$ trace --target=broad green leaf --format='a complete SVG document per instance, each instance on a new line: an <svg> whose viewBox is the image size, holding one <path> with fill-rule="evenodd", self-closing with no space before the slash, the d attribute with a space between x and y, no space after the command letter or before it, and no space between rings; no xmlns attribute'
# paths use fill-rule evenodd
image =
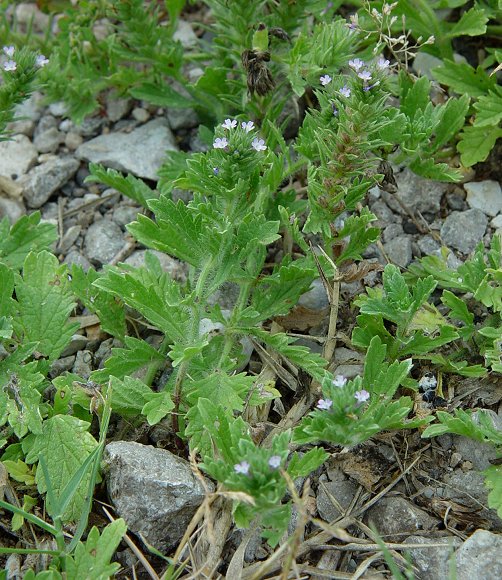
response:
<svg viewBox="0 0 502 580"><path fill-rule="evenodd" d="M463 13L461 17L447 33L447 36L451 38L459 36L475 36L484 34L486 31L486 25L488 21L488 18L483 9L474 7Z"/></svg>
<svg viewBox="0 0 502 580"><path fill-rule="evenodd" d="M493 465L483 472L485 477L485 484L488 488L490 490L488 496L488 506L492 509L496 509L499 517L502 518L502 466L498 465Z"/></svg>
<svg viewBox="0 0 502 580"><path fill-rule="evenodd" d="M123 380L115 377L110 377L110 383L112 387L112 391L111 406L113 411L124 417L136 417L140 415L144 405L150 401L156 393L142 381L139 379L128 376L125 376Z"/></svg>
<svg viewBox="0 0 502 580"><path fill-rule="evenodd" d="M42 433L35 438L33 444L26 457L26 462L30 464L37 462L42 454L45 459L52 488L56 497L60 495L81 465L96 446L97 442L88 431L90 424L71 416L57 415L44 421ZM78 487L64 515L64 521L75 521L79 519L88 489L90 476L86 476ZM36 482L40 493L45 493L47 489L47 483L44 478L42 469L37 469Z"/></svg>
<svg viewBox="0 0 502 580"><path fill-rule="evenodd" d="M152 364L161 364L166 358L154 348L144 341L133 337L125 337L125 348L113 348L111 357L106 360L104 368L93 372L90 378L99 383L104 383L111 376L121 379L143 368Z"/></svg>
<svg viewBox="0 0 502 580"><path fill-rule="evenodd" d="M489 91L487 95L480 96L479 101L473 105L477 112L475 122L475 127L482 127L497 126L502 119L502 89L496 86L494 91Z"/></svg>
<svg viewBox="0 0 502 580"><path fill-rule="evenodd" d="M498 138L502 137L502 128L496 127L479 127L475 126L466 126L460 136L461 138L457 146L458 151L461 153L461 161L464 166L469 167L479 162L485 161L496 142Z"/></svg>
<svg viewBox="0 0 502 580"><path fill-rule="evenodd" d="M16 460L18 461L4 460L2 462L8 472L10 477L16 481L23 483L28 486L34 485L35 481L35 477L32 469L24 462L20 459Z"/></svg>
<svg viewBox="0 0 502 580"><path fill-rule="evenodd" d="M145 415L149 424L153 425L157 423L170 413L174 408L174 403L169 392L164 390L164 391L158 393L154 393L150 400L144 405L141 412Z"/></svg>
<svg viewBox="0 0 502 580"><path fill-rule="evenodd" d="M70 324L67 319L76 305L71 294L65 265L60 265L56 257L46 251L38 253L32 252L26 257L23 268L23 279L19 277L16 283L16 296L18 304L18 314L15 320L16 332L22 335L26 341L38 342L37 349L51 361L57 359L69 341L74 332L80 327L78 323Z"/></svg>
<svg viewBox="0 0 502 580"><path fill-rule="evenodd" d="M105 169L102 165L90 162L89 167L90 175L85 178L85 182L96 182L104 184L118 191L124 195L135 201L146 209L148 209L148 201L151 199L156 199L158 196L157 192L149 188L144 181L129 174L125 177L117 171L109 168Z"/></svg>
<svg viewBox="0 0 502 580"><path fill-rule="evenodd" d="M292 479L308 476L325 462L329 456L322 448L315 447L304 454L302 456L295 452L289 461L287 470Z"/></svg>
<svg viewBox="0 0 502 580"><path fill-rule="evenodd" d="M137 221L128 225L129 232L139 241L146 246L167 253L184 261L194 266L200 266L208 249L202 245L202 236L204 232L202 221L200 216L184 204L181 200L176 203L162 195L159 200L150 200L149 206L156 216L156 223L145 216L139 215Z"/></svg>
<svg viewBox="0 0 502 580"><path fill-rule="evenodd" d="M425 110L430 101L429 93L430 89L430 82L425 76L420 78L414 82L404 73L400 73L399 77L400 85L400 95L401 101L400 106L400 110L412 119L417 114L419 110Z"/></svg>
<svg viewBox="0 0 502 580"><path fill-rule="evenodd" d="M468 111L469 105L469 97L463 94L460 98L456 99L451 98L443 105L439 108L440 112L440 121L435 130L434 148L436 151L449 142L452 138L456 136L464 124L465 117Z"/></svg>
<svg viewBox="0 0 502 580"><path fill-rule="evenodd" d="M14 272L9 267L4 264L0 263L0 317L6 317L12 315L15 303L12 297L14 289ZM5 321L0 327L1 328L8 328L8 324L6 318Z"/></svg>
<svg viewBox="0 0 502 580"><path fill-rule="evenodd" d="M432 70L434 77L442 84L449 86L457 93L461 95L467 94L471 97L480 97L486 94L489 89L493 89L496 85L496 81L495 77L490 77L486 71L481 67L475 69L467 63L459 63L449 60L445 60L443 65Z"/></svg>
<svg viewBox="0 0 502 580"><path fill-rule="evenodd" d="M160 85L155 84L148 82L143 82L140 86L130 89L129 90L129 94L136 99L141 100L145 100L153 104L161 107L178 108L189 108L194 106L193 100L181 94L164 82Z"/></svg>
<svg viewBox="0 0 502 580"><path fill-rule="evenodd" d="M465 340L470 337L474 330L474 314L470 312L466 303L458 297L448 290L444 290L441 299L442 303L450 308L449 317L463 322L465 326L457 329L460 336Z"/></svg>
<svg viewBox="0 0 502 580"><path fill-rule="evenodd" d="M127 530L127 527L124 520L120 518L109 524L102 530L101 535L95 526L90 530L85 543L79 542L76 547L74 553L66 558L66 573L69 580L77 580L81 578L91 578L94 580L106 580L111 577L115 577L121 566L117 563L109 564L118 546Z"/></svg>
<svg viewBox="0 0 502 580"><path fill-rule="evenodd" d="M56 227L52 224L46 223L40 223L41 216L39 210L31 214L23 216L11 227L9 231L7 218L4 218L0 224L0 260L6 265L16 269L21 269L27 255L31 252L48 249L57 239Z"/></svg>
<svg viewBox="0 0 502 580"><path fill-rule="evenodd" d="M412 171L418 175L427 179L431 179L436 181L449 182L456 182L460 180L462 175L457 169L451 168L447 163L437 163L431 158L426 159L415 159L409 166Z"/></svg>

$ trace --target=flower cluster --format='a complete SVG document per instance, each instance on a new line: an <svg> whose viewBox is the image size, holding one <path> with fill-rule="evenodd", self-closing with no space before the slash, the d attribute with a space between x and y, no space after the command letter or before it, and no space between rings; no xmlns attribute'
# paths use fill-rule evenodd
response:
<svg viewBox="0 0 502 580"><path fill-rule="evenodd" d="M360 389L354 393L354 397L358 405L360 405L368 401L370 397L369 392L364 389ZM347 378L342 375L337 375L331 382L332 386L338 389L342 389L346 386L348 382ZM325 410L327 411L331 409L333 405L333 400L328 398L323 399L319 399L315 407L320 410Z"/></svg>
<svg viewBox="0 0 502 580"><path fill-rule="evenodd" d="M234 469L235 473L243 475L248 475L251 467L250 463L244 460L234 465ZM279 468L281 464L282 460L279 455L274 455L269 458L268 463L269 467L274 470Z"/></svg>
<svg viewBox="0 0 502 580"><path fill-rule="evenodd" d="M250 146L257 151L265 151L267 147L264 140L259 138L254 138ZM218 149L225 149L229 144L229 140L225 137L219 137L214 140L213 144L213 148ZM228 131L232 130L236 128L238 124L237 120L233 119L226 119L221 125L224 129ZM254 121L250 121L244 122L244 120L241 124L241 129L246 133L248 133L254 129L255 129Z"/></svg>
<svg viewBox="0 0 502 580"><path fill-rule="evenodd" d="M7 58L2 65L3 70L7 72L11 72L17 70L17 64L14 57L16 50L13 45L3 47L2 51ZM50 61L43 55L41 54L36 57L35 61L35 65L39 68L43 67Z"/></svg>

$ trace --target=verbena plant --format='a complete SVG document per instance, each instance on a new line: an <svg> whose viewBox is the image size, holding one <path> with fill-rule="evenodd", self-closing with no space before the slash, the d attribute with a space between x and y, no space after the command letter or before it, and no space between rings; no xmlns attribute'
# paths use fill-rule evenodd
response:
<svg viewBox="0 0 502 580"><path fill-rule="evenodd" d="M409 418L413 403L404 390L418 387L408 376L413 360L426 359L443 370L476 376L500 370L500 293L500 248L495 241L486 262L480 251L455 274L436 262L423 260L412 287L392 265L384 271L383 287L357 299L361 312L352 343L367 350L364 373L350 382L333 373L332 363L340 281L363 276L362 253L378 236L374 215L363 205L367 191L382 179L381 172L389 161L406 164L419 175L453 182L461 174L441 159L463 123L469 104L465 96L434 107L429 98L430 84L427 79L412 80L403 69L395 75L390 62L371 48L354 21L315 22L322 15L318 3L261 3L264 27L222 14L223 2L210 2L218 23L215 53L200 57L216 59L194 86L184 83L179 45L171 40L183 2L167 2L171 24L157 31L163 14L145 3L89 2L80 15L72 11L62 23L61 45L55 48L55 62L69 74L68 87L57 86L49 68L46 78L52 97L65 98L77 120L95 108L101 90L110 86L161 105L172 105L179 97L165 83L165 75L182 83L196 101L206 93L218 126L200 132L212 146L207 153L170 155L155 191L139 179L91 164L90 180L101 182L134 199L148 211L127 227L140 244L180 260L188 269L188 280L179 283L163 271L156 256L147 253L145 269L120 265L86 273L75 265L69 273L48 250L55 237L54 227L40 224L36 213L12 227L4 220L0 245L2 291L0 334L5 351L0 370L4 387L0 399L4 452L2 458L11 476L46 495L62 570L88 562L98 540L92 531L85 546L78 543L85 526L110 409L129 420L168 424L178 445L186 442L201 455L204 470L235 496L234 517L239 526L257 520L272 546L279 542L287 528L291 507L286 498L288 478L310 475L327 457L321 446L290 455L291 447L308 443L356 446L382 430L418 427L431 420ZM245 340L276 354L289 370L281 378L295 388L306 381L305 408L314 410L290 429L277 428L261 445L252 438L253 416L267 415L272 401L281 396L280 385L245 372ZM122 342L102 368L93 372L89 382L69 373L49 381L48 372L77 327L68 320L77 300L100 318L102 329ZM322 357L270 325L275 317L287 315L321 272L330 300L330 326ZM271 105L272 82L287 100L289 88L311 103L296 140L287 144L279 124L279 108ZM463 301L451 290L442 294L450 313L442 314L429 300L439 283L474 295L493 315L477 330ZM441 347L462 345L476 343L485 362L467 360ZM110 17L114 33L100 42L89 30L103 15ZM62 522L80 520L78 538L65 547L61 537ZM218 303L219 292L228 285L236 289L235 300L224 310ZM438 415L441 425L428 428L460 432L456 417ZM499 443L486 425L462 431ZM99 75L103 61L112 73L100 84L88 83ZM307 186L304 200L289 184L296 177ZM94 412L100 420L99 442L89 432ZM63 443L72 451L73 462L60 463ZM187 191L191 201L173 201L174 189ZM79 109L73 92L86 80ZM283 241L282 255L270 266L273 250ZM157 349L143 338L152 332L160 341ZM247 112L224 120L225 110ZM15 515L30 519L28 498L25 509ZM109 574L109 552L101 562ZM124 531L115 524L114 542ZM68 50L77 38L78 51ZM389 99L399 95L399 106Z"/></svg>

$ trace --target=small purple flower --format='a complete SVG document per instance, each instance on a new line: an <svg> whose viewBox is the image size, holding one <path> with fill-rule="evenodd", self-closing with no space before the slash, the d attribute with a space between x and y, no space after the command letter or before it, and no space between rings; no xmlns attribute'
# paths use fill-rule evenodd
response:
<svg viewBox="0 0 502 580"><path fill-rule="evenodd" d="M376 65L378 69L382 70L387 69L390 65L390 61L382 57L377 61Z"/></svg>
<svg viewBox="0 0 502 580"><path fill-rule="evenodd" d="M332 385L338 388L343 388L347 383L347 378L342 375L336 375L334 380L332 381Z"/></svg>
<svg viewBox="0 0 502 580"><path fill-rule="evenodd" d="M247 475L249 471L250 467L250 464L246 461L242 461L239 463L234 465L234 471L239 474L242 474Z"/></svg>
<svg viewBox="0 0 502 580"><path fill-rule="evenodd" d="M7 60L3 65L3 69L6 71L15 71L17 67L16 62L12 60Z"/></svg>
<svg viewBox="0 0 502 580"><path fill-rule="evenodd" d="M242 122L241 125L242 129L247 133L248 133L255 128L254 126L254 122L252 121L248 121L246 122Z"/></svg>
<svg viewBox="0 0 502 580"><path fill-rule="evenodd" d="M316 407L321 410L329 410L332 406L333 405L333 401L329 399L320 399L317 403Z"/></svg>
<svg viewBox="0 0 502 580"><path fill-rule="evenodd" d="M328 75L327 74L325 75L320 77L320 81L323 86L325 86L329 84L332 80L332 78Z"/></svg>
<svg viewBox="0 0 502 580"><path fill-rule="evenodd" d="M263 151L267 149L267 146L265 145L265 141L262 139L255 138L252 142L251 146L257 151Z"/></svg>
<svg viewBox="0 0 502 580"><path fill-rule="evenodd" d="M5 55L11 58L13 57L15 51L15 47L12 45L8 46L4 46L3 49L2 49Z"/></svg>
<svg viewBox="0 0 502 580"><path fill-rule="evenodd" d="M36 66L41 68L45 66L45 65L49 63L49 59L48 59L42 54L41 54L36 57L36 61L35 62Z"/></svg>
<svg viewBox="0 0 502 580"><path fill-rule="evenodd" d="M359 28L358 15L357 13L353 15L350 15L350 23L346 23L350 31L353 32Z"/></svg>
<svg viewBox="0 0 502 580"><path fill-rule="evenodd" d="M358 72L358 77L362 79L362 80L366 82L370 80L371 80L372 77L370 72L366 70L359 73Z"/></svg>
<svg viewBox="0 0 502 580"><path fill-rule="evenodd" d="M351 89L345 85L339 90L339 93L343 96L347 98L349 98L351 94Z"/></svg>
<svg viewBox="0 0 502 580"><path fill-rule="evenodd" d="M364 390L358 391L356 392L354 396L358 402L359 403L363 403L369 400L370 396L369 392L363 389Z"/></svg>
<svg viewBox="0 0 502 580"><path fill-rule="evenodd" d="M338 116L338 114L339 112L334 103L331 104L333 113L334 116Z"/></svg>
<svg viewBox="0 0 502 580"><path fill-rule="evenodd" d="M226 119L222 125L223 128L228 129L232 129L236 127L237 126L237 122L236 120Z"/></svg>
<svg viewBox="0 0 502 580"><path fill-rule="evenodd" d="M219 174L219 169L218 167L214 167L213 170L213 175L216 176Z"/></svg>
<svg viewBox="0 0 502 580"><path fill-rule="evenodd" d="M358 72L365 64L361 59L357 58L353 60L350 60L348 64L354 71Z"/></svg>
<svg viewBox="0 0 502 580"><path fill-rule="evenodd" d="M363 87L363 90L367 92L368 91L377 86L380 84L380 81L376 81L375 83L371 85L367 85Z"/></svg>
<svg viewBox="0 0 502 580"><path fill-rule="evenodd" d="M281 462L281 457L277 455L275 455L269 458L268 464L272 469L276 469L280 466Z"/></svg>
<svg viewBox="0 0 502 580"><path fill-rule="evenodd" d="M228 142L226 138L216 138L214 142L213 143L213 147L216 149L223 149L228 146Z"/></svg>

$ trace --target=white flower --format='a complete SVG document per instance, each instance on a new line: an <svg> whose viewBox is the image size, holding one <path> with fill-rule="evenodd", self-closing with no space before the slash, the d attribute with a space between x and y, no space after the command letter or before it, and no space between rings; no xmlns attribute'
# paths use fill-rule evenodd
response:
<svg viewBox="0 0 502 580"><path fill-rule="evenodd" d="M378 69L383 70L388 68L390 64L390 61L382 57L377 61L376 65Z"/></svg>
<svg viewBox="0 0 502 580"><path fill-rule="evenodd" d="M3 65L3 69L6 71L15 71L17 67L16 62L12 60L7 60Z"/></svg>
<svg viewBox="0 0 502 580"><path fill-rule="evenodd" d="M12 45L8 46L4 46L2 50L3 50L4 54L9 57L13 57L15 51L15 47Z"/></svg>
<svg viewBox="0 0 502 580"><path fill-rule="evenodd" d="M49 63L49 61L43 54L36 56L36 60L35 62L36 66L43 68L45 65Z"/></svg>
<svg viewBox="0 0 502 580"><path fill-rule="evenodd" d="M213 143L213 147L216 149L224 149L228 144L228 142L226 138L216 138L214 142Z"/></svg>
<svg viewBox="0 0 502 580"><path fill-rule="evenodd" d="M323 86L325 86L329 84L332 80L332 78L328 75L327 74L325 75L320 77L320 81Z"/></svg>
<svg viewBox="0 0 502 580"><path fill-rule="evenodd" d="M275 455L269 458L268 464L271 468L276 469L280 466L281 462L281 457L277 455Z"/></svg>
<svg viewBox="0 0 502 580"><path fill-rule="evenodd" d="M254 122L252 121L248 121L246 122L242 122L241 125L242 129L247 133L254 129Z"/></svg>
<svg viewBox="0 0 502 580"><path fill-rule="evenodd" d="M339 92L340 94L345 97L350 97L351 93L351 89L345 85L339 90Z"/></svg>
<svg viewBox="0 0 502 580"><path fill-rule="evenodd" d="M358 391L356 392L354 396L359 403L361 403L365 402L370 398L370 394L366 390L362 389L364 390Z"/></svg>
<svg viewBox="0 0 502 580"><path fill-rule="evenodd" d="M232 129L236 127L237 126L237 122L236 120L226 119L224 123L222 125L223 128L228 129Z"/></svg>
<svg viewBox="0 0 502 580"><path fill-rule="evenodd" d="M263 151L267 149L267 147L265 144L264 140L262 139L255 138L252 142L251 146L257 151Z"/></svg>
<svg viewBox="0 0 502 580"><path fill-rule="evenodd" d="M337 375L333 381L332 380L332 385L336 387L340 388L344 387L347 383L347 378L346 378L342 375Z"/></svg>
<svg viewBox="0 0 502 580"><path fill-rule="evenodd" d="M317 404L316 406L318 409L325 410L329 410L332 406L333 403L332 400L328 399L320 399Z"/></svg>
<svg viewBox="0 0 502 580"><path fill-rule="evenodd" d="M362 79L364 82L369 81L372 77L371 78L371 73L368 71L366 70L359 73L358 72L358 77Z"/></svg>
<svg viewBox="0 0 502 580"><path fill-rule="evenodd" d="M350 67L357 72L365 65L364 61L358 58L357 58L353 60L350 60L348 64L349 66Z"/></svg>
<svg viewBox="0 0 502 580"><path fill-rule="evenodd" d="M250 464L246 461L242 461L239 463L234 465L234 471L239 474L242 474L247 475L249 471L250 467Z"/></svg>

